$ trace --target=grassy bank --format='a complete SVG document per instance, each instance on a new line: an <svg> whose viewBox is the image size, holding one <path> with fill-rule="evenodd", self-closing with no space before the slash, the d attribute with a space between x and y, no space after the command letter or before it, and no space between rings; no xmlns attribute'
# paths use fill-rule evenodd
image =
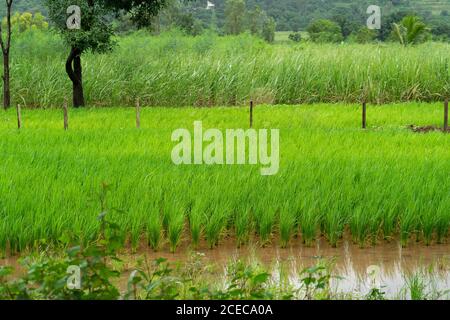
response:
<svg viewBox="0 0 450 320"><path fill-rule="evenodd" d="M17 131L14 110L0 113L0 152L1 156L0 187L0 247L18 250L41 243L84 241L98 233L97 215L103 211L110 211L121 228L124 239L128 237L134 246L145 240L153 247L170 246L174 251L183 239L188 239L194 246L204 238L212 248L219 243L223 236L233 235L238 243L245 243L255 233L261 243L277 241L284 246L293 241L302 241L309 245L322 234L334 245L339 245L340 239L347 230L358 244L365 245L399 236L405 246L412 237L426 243L446 241L450 224L449 135L437 132L418 134L406 129L406 125L441 125L442 106L438 104L402 104L368 108L369 130L360 130L360 106L331 105L258 107L255 112L255 127L260 128L280 128L280 170L276 176L260 176L260 166L175 166L171 160L171 151L175 144L171 140L172 130L179 128L192 129L194 120L202 120L204 128L248 128L248 110L241 108L196 109L192 108L145 108L142 112L142 129L134 129L134 110L121 108L70 110L70 131L63 132L62 110L23 110L24 129Z"/></svg>
<svg viewBox="0 0 450 320"><path fill-rule="evenodd" d="M364 45L351 44L335 45L317 45L304 43L299 45L278 44L270 45L248 35L233 37L219 37L212 35L191 38L172 33L154 37L140 33L117 39L117 50L105 55L95 55L87 54L83 56L85 92L90 104L104 106L132 105L137 96L147 105L158 106L195 106L240 105L252 98L257 101L272 104L288 104L330 102L354 102L360 99L364 88L370 101L381 103L405 101L436 101L449 94L450 72L449 66L450 50L449 44L431 43L406 48L396 44ZM69 51L58 37L49 33L30 32L17 36L13 44L12 61L12 94L15 102L34 107L44 107L61 105L64 96L70 95L71 85L65 73L64 64Z"/></svg>

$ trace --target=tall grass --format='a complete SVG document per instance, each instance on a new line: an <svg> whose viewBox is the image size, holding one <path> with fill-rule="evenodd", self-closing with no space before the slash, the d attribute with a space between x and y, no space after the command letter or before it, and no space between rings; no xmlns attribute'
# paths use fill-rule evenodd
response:
<svg viewBox="0 0 450 320"><path fill-rule="evenodd" d="M142 129L134 129L134 111L130 108L117 108L70 110L70 130L63 131L61 110L23 110L24 129L17 131L14 110L0 113L0 149L1 161L0 180L0 248L19 251L43 242L68 243L91 238L98 234L99 192L103 183L108 183L108 207L118 209L115 220L121 226L124 236L135 247L145 240L154 250L169 247L173 252L186 242L198 247L204 239L210 247L220 246L223 236L235 236L237 245L244 245L255 237L262 244L278 240L282 246L303 242L312 246L319 237L325 237L333 246L338 246L348 230L356 243L365 246L398 237L406 247L410 241L422 241L427 244L447 241L450 224L449 176L450 168L450 136L437 132L426 134L413 133L406 128L410 123L440 125L442 116L442 105L413 103L369 108L369 130L360 130L360 105L319 105L292 107L284 106L277 107L261 106L255 110L255 127L280 128L280 170L276 176L260 176L259 166L175 166L171 160L171 132L178 128L192 129L194 120L202 120L204 128L234 128L248 126L248 110L241 108L142 108Z"/></svg>
<svg viewBox="0 0 450 320"><path fill-rule="evenodd" d="M209 34L194 38L186 37L174 32L154 37L142 32L116 39L118 44L113 52L103 55L84 54L82 59L84 71L85 93L90 104L100 106L128 106L134 104L135 98L139 96L143 104L151 106L198 106L241 105L251 98L258 102L282 104L329 102L357 102L365 91L370 101L381 103L405 101L437 101L450 91L449 44L431 43L406 48L396 44L369 44L317 45L311 44L289 45L284 44L270 45L248 35L232 37L219 37ZM36 31L18 35L13 44L12 61L12 91L14 102L33 107L45 107L61 105L64 97L70 95L71 85L65 73L64 63L69 50L56 35Z"/></svg>

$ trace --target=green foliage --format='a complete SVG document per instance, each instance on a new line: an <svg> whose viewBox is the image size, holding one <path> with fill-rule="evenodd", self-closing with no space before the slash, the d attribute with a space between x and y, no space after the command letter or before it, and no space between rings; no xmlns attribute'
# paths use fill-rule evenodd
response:
<svg viewBox="0 0 450 320"><path fill-rule="evenodd" d="M320 261L315 265L303 269L294 279L281 271L275 275L266 268L256 263L246 263L241 260L232 261L228 265L221 281L217 281L218 274L211 265L205 265L202 254L193 254L182 263L172 264L162 257L149 263L146 257L137 259L137 263L131 270L124 268L125 261L119 259L119 252L122 248L121 244L121 233L116 223L110 221L111 211L105 207L107 186L103 185L101 195L101 205L105 210L98 217L102 233L98 239L90 239L86 245L73 246L63 254L51 251L35 256L23 257L22 269L19 274L10 266L0 266L0 300L7 300L179 300L290 300L295 299L308 300L341 299L340 294L334 293L331 286L331 281L340 281L341 277L332 275L334 261ZM424 274L416 273L405 278L406 285L399 294L399 298L416 300L445 299L449 292L437 290ZM348 299L386 300L385 293L379 288L372 288L367 295L360 297L350 291ZM78 268L81 282L72 282L72 268ZM126 289L117 283L121 283L128 277ZM432 267L427 271L432 272Z"/></svg>
<svg viewBox="0 0 450 320"><path fill-rule="evenodd" d="M139 95L145 105L160 106L206 106L247 104L251 94L259 102L273 104L289 104L327 102L359 102L362 84L371 79L367 88L368 100L378 103L386 103L400 101L436 101L448 94L450 77L448 56L449 44L431 43L405 47L395 44L384 45L378 44L347 44L343 45L304 43L301 47L284 44L268 44L247 34L223 37L208 32L196 37L186 37L180 32L165 33L158 36L151 36L146 32L142 31L124 37L116 38L117 46L113 52L100 56L88 54L83 57L83 67L86 97L91 105L104 106L132 106ZM57 36L37 31L25 32L13 38L11 69L13 80L11 84L13 102L32 107L45 107L60 106L64 97L71 88L61 64L66 59L67 49ZM34 65L33 70L25 69L23 65Z"/></svg>
<svg viewBox="0 0 450 320"><path fill-rule="evenodd" d="M273 43L275 39L276 22L275 21L272 17L267 17L263 22L262 32L262 36L264 40L270 43Z"/></svg>
<svg viewBox="0 0 450 320"><path fill-rule="evenodd" d="M44 16L39 12L35 13L25 12L21 14L16 12L11 18L11 23L13 28L13 32L17 32L21 33L32 30L48 30L48 24L46 21ZM6 18L3 18L2 22L3 28L6 28Z"/></svg>
<svg viewBox="0 0 450 320"><path fill-rule="evenodd" d="M110 212L106 207L99 217L101 233L97 239L90 240L86 246L76 246L68 249L64 257L53 257L45 255L37 258L30 257L22 261L23 266L27 271L25 275L17 280L11 281L4 280L13 273L11 268L5 267L0 267L0 299L8 299L12 300L19 299L78 300L90 300L94 299L109 300L118 299L120 294L118 289L113 285L112 280L120 276L120 272L112 269L108 262L112 260L120 261L116 254L123 240L118 225L108 220ZM78 267L81 275L81 288L70 288L68 285L70 281L70 267ZM102 194L105 195L106 189L104 184Z"/></svg>
<svg viewBox="0 0 450 320"><path fill-rule="evenodd" d="M112 15L125 12L131 14L131 20L140 27L148 26L152 22L152 18L158 13L165 4L167 0L140 0L136 1L106 0L95 1L89 0L46 0L46 5L48 9L48 15L54 26L62 35L68 46L77 48L79 52L90 51L99 53L103 53L111 50L114 44L112 37L114 33L113 26L108 18ZM67 8L72 5L76 5L80 7L81 11L81 29L77 30L71 30L67 28Z"/></svg>
<svg viewBox="0 0 450 320"><path fill-rule="evenodd" d="M450 290L439 291L431 289L433 287L433 283L427 275L433 274L435 266L431 266L417 271L403 276L405 285L400 293L400 298L412 300L434 300L443 299L450 294Z"/></svg>
<svg viewBox="0 0 450 320"><path fill-rule="evenodd" d="M225 33L232 35L237 35L241 33L245 30L245 22L246 6L244 0L226 0L225 17Z"/></svg>
<svg viewBox="0 0 450 320"><path fill-rule="evenodd" d="M373 42L376 38L377 37L377 33L373 30L369 29L366 27L362 27L354 34L352 34L352 35L357 43L364 44Z"/></svg>
<svg viewBox="0 0 450 320"><path fill-rule="evenodd" d="M403 18L400 24L394 24L394 28L393 32L398 41L403 45L408 46L406 45L421 43L419 42L424 42L428 34L428 30L426 25L422 22L420 18L416 16L407 16Z"/></svg>
<svg viewBox="0 0 450 320"><path fill-rule="evenodd" d="M267 14L257 6L252 10L246 10L245 0L228 0L225 12L226 19L225 24L225 33L231 35L237 35L242 33L247 30L253 35L263 38L266 41L270 43L274 42L275 38L276 24L275 20L271 17L267 16Z"/></svg>
<svg viewBox="0 0 450 320"><path fill-rule="evenodd" d="M19 14L27 12L34 13L32 14L40 12L44 14L45 17L46 15L46 9L44 4L44 0L14 0L13 3L13 9L14 13L19 13ZM3 2L0 6L0 17L5 17L6 13L6 7Z"/></svg>
<svg viewBox="0 0 450 320"><path fill-rule="evenodd" d="M250 33L253 35L260 35L263 27L262 24L264 20L266 17L265 12L258 6L257 6L252 10L248 10L247 16L249 27Z"/></svg>
<svg viewBox="0 0 450 320"><path fill-rule="evenodd" d="M445 39L441 30L450 26L450 21L447 14L450 10L450 0L420 0L402 1L380 0L375 3L369 0L360 0L356 3L348 0L327 0L323 1L311 0L285 0L281 1L263 0L246 0L247 8L251 11L257 7L266 12L268 16L273 17L277 25L277 31L295 31L304 30L313 21L319 19L331 19L340 25L344 37L356 32L364 25L367 18L366 9L370 4L376 4L381 6L383 14L383 26L380 32L379 40L384 40L388 38L392 30L392 23L398 23L406 14L414 14L422 17L427 25L429 25L438 39ZM225 20L225 1L215 1L215 10L206 10L205 2L201 0L194 0L186 2L175 0L161 1L155 0L153 1L145 1L159 5L174 2L184 11L193 13L194 19L200 20L203 27L209 26L212 21L212 13L219 27L223 27ZM149 15L147 10L140 11L132 10L130 14L120 14L121 18L130 19L132 24L121 25L129 32L137 23L141 26L148 25L149 21L154 22L153 15ZM43 0L14 0L14 7L17 12L46 12ZM129 6L130 1L105 1L123 9L125 5ZM391 15L397 15L402 13L404 15L395 19L391 19ZM4 16L4 6L0 6L0 16ZM156 8L154 5L149 8Z"/></svg>
<svg viewBox="0 0 450 320"><path fill-rule="evenodd" d="M307 28L310 38L313 42L322 43L328 43L326 42L336 43L340 42L344 40L340 26L334 22L329 20L321 19L322 20L317 20L311 23Z"/></svg>
<svg viewBox="0 0 450 320"><path fill-rule="evenodd" d="M106 52L112 49L113 43L111 39L113 32L111 25L106 20L106 16L109 12L97 1L92 7L87 0L79 0L75 1L69 0L48 0L46 4L48 8L49 19L53 22L53 26L61 33L65 41L68 46L77 48L80 52L89 51L100 53ZM81 9L81 30L71 30L67 28L67 20L68 16L66 12L69 5L78 5Z"/></svg>
<svg viewBox="0 0 450 320"><path fill-rule="evenodd" d="M302 38L300 32L295 32L290 34L289 34L288 38L294 42L300 42Z"/></svg>
<svg viewBox="0 0 450 320"><path fill-rule="evenodd" d="M331 299L331 289L330 282L332 278L331 271L331 263L326 263L322 262L312 267L307 268L302 271L300 275L304 297L305 300L309 300L318 299L322 300L327 299Z"/></svg>
<svg viewBox="0 0 450 320"><path fill-rule="evenodd" d="M203 30L203 28L200 21L199 20L194 18L192 14L180 14L177 18L175 24L175 26L179 27L182 30L188 35L196 36L201 34Z"/></svg>
<svg viewBox="0 0 450 320"><path fill-rule="evenodd" d="M360 131L360 105L320 105L296 107L257 106L254 125L280 128L282 142L280 172L270 179L260 176L259 166L174 166L170 160L171 149L170 136L176 128L192 128L193 120L204 119L204 127L219 128L244 127L248 125L248 110L244 108L142 108L141 131L134 128L134 110L130 108L97 108L70 112L70 131L63 132L61 110L23 110L23 130L17 134L14 109L0 114L0 148L3 152L3 169L0 173L1 206L0 249L19 252L43 242L49 244L76 243L97 237L102 233L95 216L107 208L120 228L120 237L135 247L140 243L149 243L153 249L179 251L180 243L197 245L203 241L211 247L221 246L223 238L230 234L236 234L236 245L244 244L254 237L261 245L277 241L282 246L306 244L312 246L319 237L325 237L331 245L339 247L347 229L361 247L391 239L401 239L406 247L414 236L431 244L447 241L450 222L450 199L446 196L450 181L445 178L450 169L448 136L438 132L420 135L405 128L408 123L442 125L442 104L411 103L404 105L391 105L369 108L369 131ZM99 208L97 188L104 181L108 182L108 199ZM339 192L334 188L339 180ZM124 210L123 215L113 208Z"/></svg>
<svg viewBox="0 0 450 320"><path fill-rule="evenodd" d="M368 300L385 300L385 295L386 293L379 288L372 288L366 296L365 299Z"/></svg>

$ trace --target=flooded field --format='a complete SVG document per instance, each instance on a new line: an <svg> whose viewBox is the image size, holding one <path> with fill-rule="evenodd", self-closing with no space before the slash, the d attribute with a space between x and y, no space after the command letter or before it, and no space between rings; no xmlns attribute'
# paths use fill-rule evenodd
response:
<svg viewBox="0 0 450 320"><path fill-rule="evenodd" d="M223 243L216 249L200 248L194 251L186 250L182 253L156 252L148 250L140 250L138 254L126 254L126 260L133 261L139 256L144 256L153 259L161 257L165 258L172 262L178 262L187 261L193 253L198 253L202 258L203 264L215 266L218 273L225 273L227 265L232 261L242 260L248 263L259 263L272 270L272 275L276 280L280 272L288 272L290 280L294 283L300 279L299 275L304 268L316 265L320 262L327 261L333 263L333 275L339 278L332 278L332 286L336 293L348 293L364 295L375 286L380 287L387 297L397 298L409 281L409 277L418 276L436 291L442 291L450 290L450 244L427 246L420 244L412 244L404 249L399 242L386 243L367 248L361 248L350 241L344 241L340 247L336 248L330 247L324 239L317 241L315 247L307 247L300 245L284 249L276 245L264 247L254 246L236 247L233 241Z"/></svg>
<svg viewBox="0 0 450 320"><path fill-rule="evenodd" d="M299 245L284 249L275 244L264 247L257 245L250 245L237 248L233 239L228 239L216 249L208 249L206 244L202 245L196 250L192 250L187 247L177 253L171 253L167 250L156 252L146 247L141 248L135 252L128 250L123 251L118 255L124 263L119 266L124 272L117 285L126 291L128 277L137 265L137 261L143 260L152 261L159 258L167 259L170 264L177 265L192 263L195 256L196 265L201 264L212 276L217 284L219 278L225 285L227 269L230 264L239 260L252 265L260 265L271 273L272 280L275 284L287 280L291 285L300 287L303 269L325 263L330 266L331 274L331 287L336 297L364 297L374 288L379 288L386 298L397 299L410 299L411 292L406 289L414 279L421 279L417 285L422 286L424 291L433 294L439 293L439 299L450 299L450 244L427 246L420 244L412 244L405 249L397 242L380 244L374 247L361 248L350 241L345 241L337 248L333 248L323 239L317 241L314 247L307 247ZM13 266L17 271L16 275L20 275L21 271L20 260L18 256L0 259L0 266Z"/></svg>

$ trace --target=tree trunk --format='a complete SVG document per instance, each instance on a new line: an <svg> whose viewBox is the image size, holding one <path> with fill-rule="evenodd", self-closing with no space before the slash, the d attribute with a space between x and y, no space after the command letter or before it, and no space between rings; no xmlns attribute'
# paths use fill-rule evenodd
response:
<svg viewBox="0 0 450 320"><path fill-rule="evenodd" d="M74 105L78 107L79 106L85 106L84 95L82 77L82 72L81 59L80 55L77 55L74 60L74 71L75 75L79 81L75 83L73 89L73 93Z"/></svg>
<svg viewBox="0 0 450 320"><path fill-rule="evenodd" d="M3 105L5 110L9 108L11 105L10 83L10 74L9 57L9 53L7 54L3 54L3 66L4 70L3 79Z"/></svg>
<svg viewBox="0 0 450 320"><path fill-rule="evenodd" d="M66 62L66 72L72 82L73 86L73 107L81 107L85 105L82 78L81 53L81 51L75 48L72 48L68 58Z"/></svg>
<svg viewBox="0 0 450 320"><path fill-rule="evenodd" d="M6 41L3 41L3 32L2 27L3 23L0 23L0 45L3 56L3 62L4 72L2 77L3 79L3 105L5 110L11 106L10 79L10 57L11 37L12 31L11 16L13 0L6 0L7 11L6 22L7 33L6 34Z"/></svg>

